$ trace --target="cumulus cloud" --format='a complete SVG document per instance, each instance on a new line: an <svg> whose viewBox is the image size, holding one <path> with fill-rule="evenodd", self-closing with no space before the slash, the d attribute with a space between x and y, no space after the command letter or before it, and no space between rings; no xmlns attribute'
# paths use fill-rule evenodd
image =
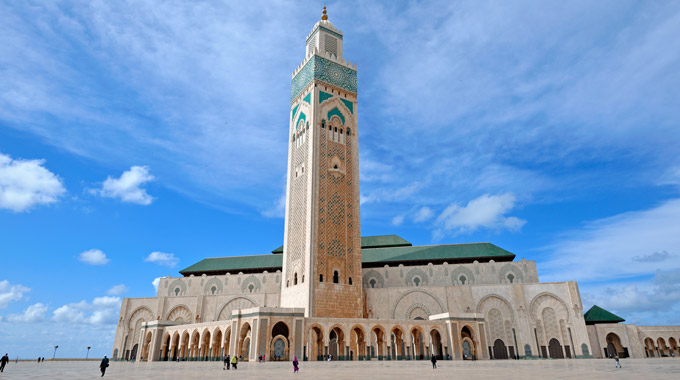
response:
<svg viewBox="0 0 680 380"><path fill-rule="evenodd" d="M393 218L391 222L393 226L399 226L402 224L403 224L405 217L402 215L398 215Z"/></svg>
<svg viewBox="0 0 680 380"><path fill-rule="evenodd" d="M150 253L143 261L148 262L154 263L160 265L171 267L175 267L180 260L173 255L175 254L156 251Z"/></svg>
<svg viewBox="0 0 680 380"><path fill-rule="evenodd" d="M10 302L14 301L18 301L22 299L25 293L30 292L31 289L22 285L12 285L8 280L0 281L0 309L7 308Z"/></svg>
<svg viewBox="0 0 680 380"><path fill-rule="evenodd" d="M129 170L125 171L119 178L114 178L108 177L103 183L101 189L93 191L98 194L104 197L121 199L121 201L143 205L150 205L155 198L151 197L142 186L156 178L149 173L149 167L145 166L132 166Z"/></svg>
<svg viewBox="0 0 680 380"><path fill-rule="evenodd" d="M418 223L427 221L433 217L434 213L429 207L425 206L419 209L415 214L413 218L414 222Z"/></svg>
<svg viewBox="0 0 680 380"><path fill-rule="evenodd" d="M649 209L624 213L611 217L593 221L585 224L583 228L567 232L545 249L548 254L547 260L539 264L542 270L542 279L552 281L576 280L586 282L615 280L655 274L658 269L680 268L680 255L678 250L680 246L680 235L678 228L680 217L680 198L670 200Z"/></svg>
<svg viewBox="0 0 680 380"><path fill-rule="evenodd" d="M119 297L113 297L106 296L102 297L97 297L90 303L83 300L77 303L70 303L62 306L54 310L52 318L55 321L69 323L85 323L95 325L108 325L116 323L118 314L120 310L121 300Z"/></svg>
<svg viewBox="0 0 680 380"><path fill-rule="evenodd" d="M435 234L442 236L447 234L456 235L468 232L472 232L480 228L499 230L505 229L515 231L521 228L527 222L514 216L506 216L515 206L515 196L509 193L501 195L490 195L486 194L470 201L464 206L454 203L448 206L437 218L435 223L437 227Z"/></svg>
<svg viewBox="0 0 680 380"><path fill-rule="evenodd" d="M110 288L107 292L108 295L117 296L117 295L121 295L129 291L128 287L123 284L119 284Z"/></svg>
<svg viewBox="0 0 680 380"><path fill-rule="evenodd" d="M154 288L156 293L158 292L158 288L160 283L161 277L156 277L152 282L152 284Z"/></svg>
<svg viewBox="0 0 680 380"><path fill-rule="evenodd" d="M66 192L61 180L53 173L44 167L45 160L13 160L10 156L0 153L0 208L8 209L17 212L25 211L37 205L56 203L60 196Z"/></svg>
<svg viewBox="0 0 680 380"><path fill-rule="evenodd" d="M26 308L22 314L12 314L7 316L7 321L12 322L25 322L23 323L39 322L43 321L48 310L47 306L41 303L37 303Z"/></svg>
<svg viewBox="0 0 680 380"><path fill-rule="evenodd" d="M80 261L90 265L103 265L107 264L110 260L106 256L104 252L98 249L92 249L82 252L79 256Z"/></svg>

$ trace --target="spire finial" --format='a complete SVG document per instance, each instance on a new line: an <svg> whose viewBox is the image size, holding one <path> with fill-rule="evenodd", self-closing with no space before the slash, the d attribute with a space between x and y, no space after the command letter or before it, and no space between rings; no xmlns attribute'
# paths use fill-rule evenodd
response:
<svg viewBox="0 0 680 380"><path fill-rule="evenodd" d="M326 6L324 5L321 19L324 20L328 20L327 12L326 10Z"/></svg>

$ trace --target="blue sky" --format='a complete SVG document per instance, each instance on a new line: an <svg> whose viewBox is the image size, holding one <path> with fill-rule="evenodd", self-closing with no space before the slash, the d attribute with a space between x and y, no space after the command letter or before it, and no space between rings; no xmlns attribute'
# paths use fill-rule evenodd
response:
<svg viewBox="0 0 680 380"><path fill-rule="evenodd" d="M179 2L37 1L0 1L0 350L24 357L51 356L54 345L59 345L58 357L84 356L88 345L96 357L110 353L121 297L153 297L156 277L171 275L205 257L267 253L282 243L290 75L305 56L304 39L320 16L320 1ZM677 2L587 1L327 1L330 19L344 34L344 57L358 64L362 235L397 233L416 245L489 241L537 263L541 281L578 280L585 308L596 303L638 324L680 324L680 38L680 6Z"/></svg>

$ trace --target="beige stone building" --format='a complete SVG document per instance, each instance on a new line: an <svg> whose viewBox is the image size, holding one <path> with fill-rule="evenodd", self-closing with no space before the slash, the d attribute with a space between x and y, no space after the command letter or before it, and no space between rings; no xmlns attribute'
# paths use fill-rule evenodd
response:
<svg viewBox="0 0 680 380"><path fill-rule="evenodd" d="M252 361L263 355L268 360L325 360L400 360L427 359L432 355L453 359L560 358L601 357L608 344L633 356L677 352L678 327L646 328L607 322L586 325L578 287L575 282L540 283L535 261L514 261L515 255L490 243L415 246L397 235L360 237L357 66L343 59L343 33L328 20L325 14L306 38L306 57L292 77L287 194L283 246L265 255L207 258L181 271L181 277L161 278L156 297L123 299L112 357L121 360L219 360L228 354ZM618 340L610 342L614 333Z"/></svg>

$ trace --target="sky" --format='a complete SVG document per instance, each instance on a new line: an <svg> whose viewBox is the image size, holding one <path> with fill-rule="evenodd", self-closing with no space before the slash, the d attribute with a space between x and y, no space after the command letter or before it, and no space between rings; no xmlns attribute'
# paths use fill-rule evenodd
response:
<svg viewBox="0 0 680 380"><path fill-rule="evenodd" d="M155 297L154 281L208 257L269 253L282 244L291 74L304 58L306 37L321 15L322 1L21 1L0 0L0 350L14 357L53 357L77 357L110 355L122 297ZM489 241L537 264L540 281L578 281L585 311L595 303L636 324L680 324L680 44L680 3L672 1L355 1L327 1L329 20L344 33L343 57L357 63L362 235L397 234L416 245Z"/></svg>

